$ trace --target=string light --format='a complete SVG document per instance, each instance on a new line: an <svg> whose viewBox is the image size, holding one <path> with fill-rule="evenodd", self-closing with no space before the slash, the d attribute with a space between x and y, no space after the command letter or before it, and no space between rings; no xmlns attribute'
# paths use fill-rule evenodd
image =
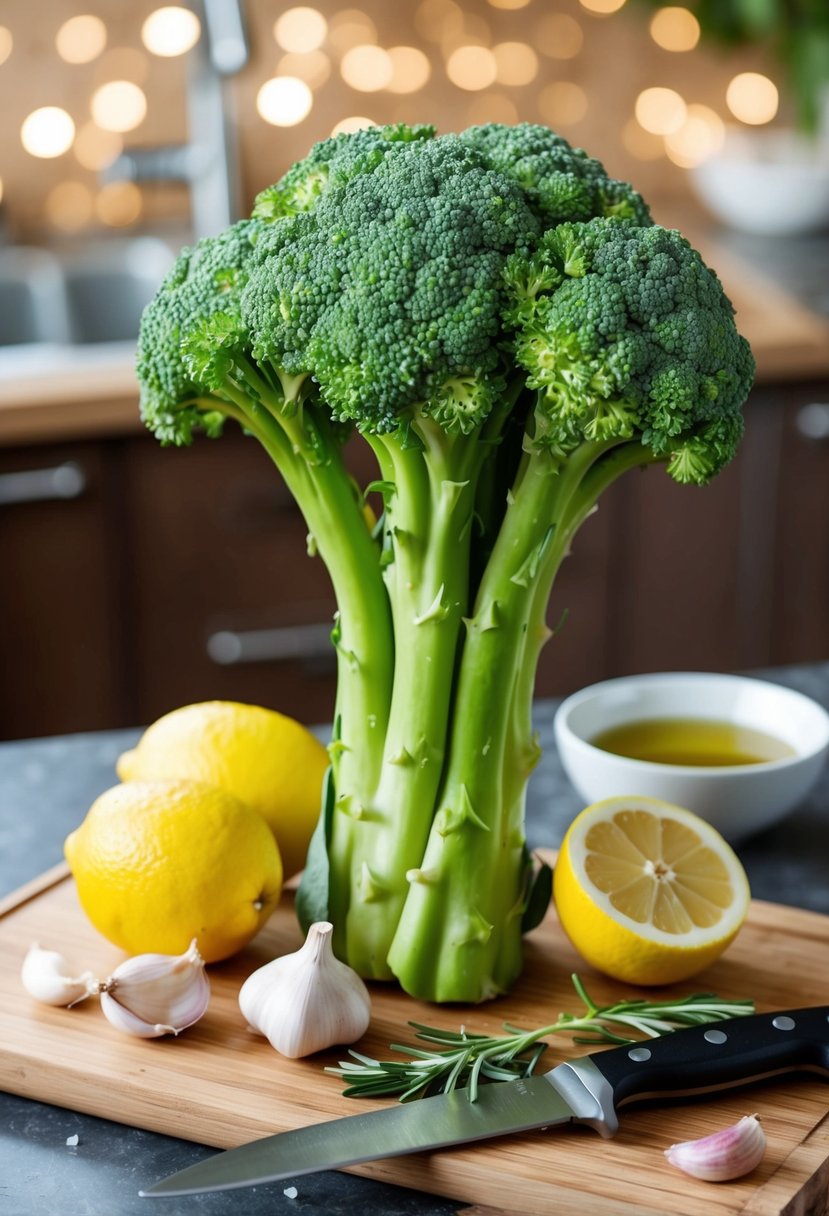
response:
<svg viewBox="0 0 829 1216"><path fill-rule="evenodd" d="M331 62L329 58L324 52L318 50L306 53L288 53L281 57L277 65L277 76L294 76L306 82L312 89L321 87L329 78L331 71Z"/></svg>
<svg viewBox="0 0 829 1216"><path fill-rule="evenodd" d="M538 100L539 113L551 126L576 124L586 115L588 108L588 100L585 91L577 84L567 81L556 81L546 86L539 95Z"/></svg>
<svg viewBox="0 0 829 1216"><path fill-rule="evenodd" d="M350 116L342 119L332 128L331 135L334 136L345 133L351 133L377 125L372 119L362 116Z"/></svg>
<svg viewBox="0 0 829 1216"><path fill-rule="evenodd" d="M11 32L6 26L0 26L0 64L4 63L11 54L13 47L13 37Z"/></svg>
<svg viewBox="0 0 829 1216"><path fill-rule="evenodd" d="M120 181L108 183L102 187L95 199L95 211L101 222L111 227L125 227L134 223L140 218L143 208L143 198L139 188L134 182Z"/></svg>
<svg viewBox="0 0 829 1216"><path fill-rule="evenodd" d="M88 186L78 181L63 181L54 186L46 197L44 206L47 217L54 226L66 232L76 232L85 227L92 218L93 210L92 194Z"/></svg>
<svg viewBox="0 0 829 1216"><path fill-rule="evenodd" d="M582 7L594 15L605 16L613 14L623 7L625 0L580 0Z"/></svg>
<svg viewBox="0 0 829 1216"><path fill-rule="evenodd" d="M342 10L329 20L328 27L328 41L333 50L342 55L352 47L365 44L377 44L377 30L371 18L359 9Z"/></svg>
<svg viewBox="0 0 829 1216"><path fill-rule="evenodd" d="M99 172L114 162L123 150L123 141L118 133L103 130L90 120L77 131L73 146L73 152L76 159L81 166L93 172Z"/></svg>

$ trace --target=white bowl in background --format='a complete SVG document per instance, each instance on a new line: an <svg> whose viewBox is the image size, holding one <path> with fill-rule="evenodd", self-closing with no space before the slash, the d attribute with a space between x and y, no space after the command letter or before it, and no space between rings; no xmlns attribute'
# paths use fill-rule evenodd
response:
<svg viewBox="0 0 829 1216"><path fill-rule="evenodd" d="M588 687L566 698L557 711L554 724L555 737L564 770L586 805L614 796L653 796L692 810L712 824L733 844L783 818L803 800L817 781L829 749L829 715L819 704L797 691L753 677L691 672L650 674L612 679ZM794 756L757 764L711 767L672 765L638 760L604 751L589 742L601 733L624 723L657 718L695 718L731 722L773 735L794 749Z"/></svg>
<svg viewBox="0 0 829 1216"><path fill-rule="evenodd" d="M809 140L793 131L777 129L752 131L730 128L722 149L689 171L691 181L699 197L713 215L731 228L747 232L769 235L782 235L816 231L829 224L829 142Z"/></svg>

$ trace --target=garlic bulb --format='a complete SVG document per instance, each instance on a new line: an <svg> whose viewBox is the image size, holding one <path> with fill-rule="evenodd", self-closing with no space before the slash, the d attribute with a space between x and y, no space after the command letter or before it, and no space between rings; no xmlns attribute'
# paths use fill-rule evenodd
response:
<svg viewBox="0 0 829 1216"><path fill-rule="evenodd" d="M97 992L98 982L89 970L76 977L72 976L70 967L64 956L57 952L41 948L39 943L33 943L24 960L21 971L21 982L28 993L40 1002L55 1006L70 1006Z"/></svg>
<svg viewBox="0 0 829 1216"><path fill-rule="evenodd" d="M101 1007L109 1022L118 1029L137 1037L153 1038L168 1034L176 1035L196 1022L203 1016L209 1001L210 987L202 959L194 939L184 954L177 956L158 954L139 955L123 962L101 986Z"/></svg>
<svg viewBox="0 0 829 1216"><path fill-rule="evenodd" d="M664 1152L671 1163L693 1177L710 1181L725 1181L741 1177L755 1168L763 1157L766 1145L765 1135L756 1115L742 1117L738 1123L702 1138L673 1145Z"/></svg>
<svg viewBox="0 0 829 1216"><path fill-rule="evenodd" d="M299 1058L338 1044L352 1043L364 1034L370 1022L370 998L367 988L355 971L334 957L331 943L332 925L326 921L311 925L305 942L298 952L276 959L257 970L246 980L239 994L239 1008L253 1030L265 1036L277 1051L290 1058Z"/></svg>

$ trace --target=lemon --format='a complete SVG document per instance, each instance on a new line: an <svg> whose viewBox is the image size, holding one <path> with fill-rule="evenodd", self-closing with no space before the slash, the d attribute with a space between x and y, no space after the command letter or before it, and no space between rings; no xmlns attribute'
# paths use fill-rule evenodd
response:
<svg viewBox="0 0 829 1216"><path fill-rule="evenodd" d="M122 754L115 767L121 781L185 778L220 787L253 807L264 817L277 839L286 879L304 867L308 845L319 815L322 782L328 763L327 751L308 729L281 713L256 706L224 701L209 701L181 707L161 717L146 730L135 749Z"/></svg>
<svg viewBox="0 0 829 1216"><path fill-rule="evenodd" d="M243 948L266 922L280 897L282 868L276 841L258 812L221 789L189 781L130 782L108 790L95 801L81 825L65 840L65 854L76 883L80 904L98 932L129 953L182 954L194 937L207 963L228 957Z"/></svg>
<svg viewBox="0 0 829 1216"><path fill-rule="evenodd" d="M730 846L712 826L690 811L653 798L616 797L589 806L569 825L554 870L554 897L560 923L577 950L592 966L622 981L643 985L664 985L684 980L711 964L733 940L749 910L750 892L744 869Z"/></svg>

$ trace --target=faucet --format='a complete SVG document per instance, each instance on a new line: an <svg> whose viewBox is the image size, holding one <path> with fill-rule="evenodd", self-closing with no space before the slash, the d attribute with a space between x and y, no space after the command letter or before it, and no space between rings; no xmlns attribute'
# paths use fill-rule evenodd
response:
<svg viewBox="0 0 829 1216"><path fill-rule="evenodd" d="M103 172L106 181L176 181L186 183L190 188L192 230L194 239L215 235L235 221L241 213L236 135L227 83L228 78L238 73L250 59L241 0L199 0L202 18L202 36L187 58L187 92L188 142L183 145L126 150Z"/></svg>

